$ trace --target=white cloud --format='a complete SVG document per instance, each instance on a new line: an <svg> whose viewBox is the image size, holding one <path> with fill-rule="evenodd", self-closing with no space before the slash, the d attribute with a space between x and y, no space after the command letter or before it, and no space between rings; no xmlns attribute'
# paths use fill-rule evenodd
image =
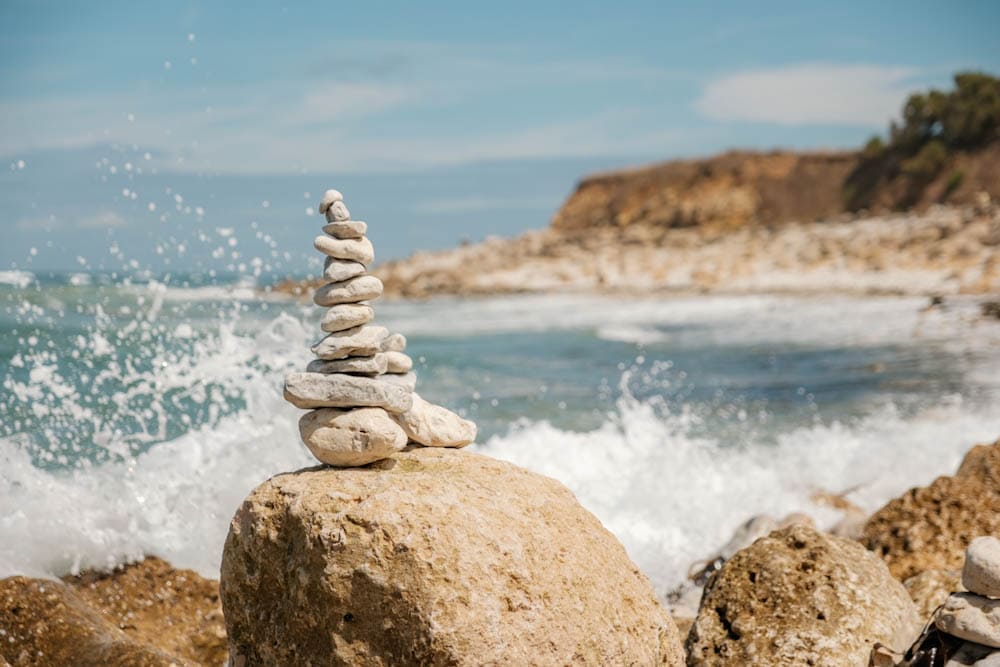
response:
<svg viewBox="0 0 1000 667"><path fill-rule="evenodd" d="M896 115L913 85L906 81L916 73L912 68L864 65L805 64L778 68L744 71L724 76L709 83L695 106L701 113L716 120L761 122L788 125L825 124L882 127Z"/></svg>

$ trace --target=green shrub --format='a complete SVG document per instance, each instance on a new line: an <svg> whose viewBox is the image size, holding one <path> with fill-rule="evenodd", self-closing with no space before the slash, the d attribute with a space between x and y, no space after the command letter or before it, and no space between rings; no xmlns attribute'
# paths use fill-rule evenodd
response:
<svg viewBox="0 0 1000 667"><path fill-rule="evenodd" d="M960 170L956 170L951 173L945 185L944 196L946 198L952 194L961 184L964 178L964 173Z"/></svg>

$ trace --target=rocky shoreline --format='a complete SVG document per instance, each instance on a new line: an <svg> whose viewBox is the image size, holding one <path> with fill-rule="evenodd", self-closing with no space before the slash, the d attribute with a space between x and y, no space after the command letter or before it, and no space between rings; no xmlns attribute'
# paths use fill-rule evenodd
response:
<svg viewBox="0 0 1000 667"><path fill-rule="evenodd" d="M498 664L509 656L532 657L525 664L615 664L610 655L637 657L635 664L704 665L772 664L861 665L994 665L1000 654L1000 561L1000 440L971 448L956 473L902 494L862 522L845 521L830 533L820 532L799 514L780 523L758 516L735 536L733 544L691 571L698 599L689 618L674 604L671 613L686 635L683 649L673 621L616 541L560 484L503 462L456 449L410 448L365 468L312 468L276 477L260 486L237 513L224 556L222 585L153 558L106 573L86 573L60 582L16 577L0 580L0 655L9 665L102 664L154 665L223 664L228 646L231 664L268 664L293 649L299 657L315 652L331 664ZM550 626L561 619L573 618L571 626Z"/></svg>

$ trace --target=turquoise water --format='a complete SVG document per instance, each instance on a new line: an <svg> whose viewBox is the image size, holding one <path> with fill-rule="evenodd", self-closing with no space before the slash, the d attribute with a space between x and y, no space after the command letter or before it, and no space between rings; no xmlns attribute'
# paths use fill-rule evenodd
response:
<svg viewBox="0 0 1000 667"><path fill-rule="evenodd" d="M850 499L867 508L953 468L968 446L1000 435L1000 324L980 318L975 300L954 299L929 312L921 298L747 296L630 298L556 296L376 303L377 320L408 337L421 394L477 421L481 433L475 448L558 478L611 528L663 593L680 580L689 563L711 551L751 514L804 511L827 523L838 516L808 500L814 490L850 491ZM112 564L150 552L214 576L229 516L251 487L272 474L310 464L294 427L300 412L280 399L282 376L308 362L307 346L318 336L318 308L258 291L252 282L216 276L27 275L0 274L0 573L44 574Z"/></svg>

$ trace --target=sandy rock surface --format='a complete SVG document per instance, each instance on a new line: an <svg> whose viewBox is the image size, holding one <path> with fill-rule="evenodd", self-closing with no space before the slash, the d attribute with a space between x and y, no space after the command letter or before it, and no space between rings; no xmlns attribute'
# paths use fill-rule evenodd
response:
<svg viewBox="0 0 1000 667"><path fill-rule="evenodd" d="M676 629L648 583L614 537L559 483L498 460L451 449L417 448L364 468L304 470L275 477L255 489L235 515L226 544L222 568L222 595L233 656L249 664L400 665L683 665L683 656Z"/></svg>

